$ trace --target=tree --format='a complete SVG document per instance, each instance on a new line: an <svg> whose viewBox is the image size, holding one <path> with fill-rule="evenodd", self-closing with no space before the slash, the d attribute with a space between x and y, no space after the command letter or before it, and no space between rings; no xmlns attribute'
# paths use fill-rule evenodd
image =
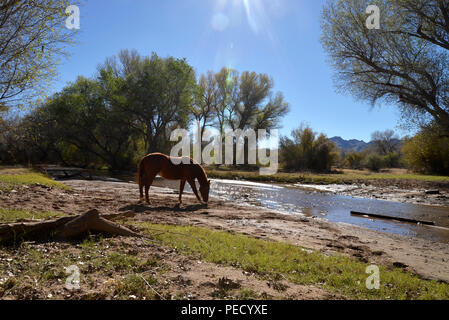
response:
<svg viewBox="0 0 449 320"><path fill-rule="evenodd" d="M263 129L269 130L279 128L281 118L289 112L289 105L285 100L283 94L279 92L273 93L274 82L267 74L258 74L254 72L245 71L240 74L238 71L228 68L223 68L214 75L211 71L206 75L202 75L197 86L198 90L197 99L192 109L193 115L196 120L202 120L201 132L203 132L207 123L209 123L217 128L224 139L226 129L231 129L235 132L243 132L248 129L258 130ZM243 139L243 134L234 138L234 144L239 139ZM248 151L248 145L245 149L245 160L247 159Z"/></svg>
<svg viewBox="0 0 449 320"><path fill-rule="evenodd" d="M160 58L154 52L151 57L141 58L136 65L136 70L129 74L126 78L126 94L128 102L127 111L135 117L136 128L144 138L145 144L145 148L148 153L155 152L167 152L169 145L169 133L176 127L187 127L189 116L189 108L192 104L195 86L195 78L193 68L187 63L185 59L176 59L172 57L166 58Z"/></svg>
<svg viewBox="0 0 449 320"><path fill-rule="evenodd" d="M362 163L364 160L364 156L362 153L358 152L351 152L346 156L345 161L349 168L354 169L361 169L362 167Z"/></svg>
<svg viewBox="0 0 449 320"><path fill-rule="evenodd" d="M217 81L214 74L210 71L205 75L201 75L195 90L193 102L194 102L190 109L194 120L200 124L200 131L202 137L204 133L206 126L211 125L212 120L217 109L219 100Z"/></svg>
<svg viewBox="0 0 449 320"><path fill-rule="evenodd" d="M280 143L280 160L284 167L284 168L292 170L312 170L321 172L326 171L330 171L337 158L336 149L334 143L327 138L324 134L317 135L309 126L301 125L299 128L292 131L292 139L286 137L282 137Z"/></svg>
<svg viewBox="0 0 449 320"><path fill-rule="evenodd" d="M30 98L41 95L47 84L54 78L59 57L65 53L64 48L72 42L73 33L65 28L65 9L69 5L68 1L58 0L4 0L0 5L0 104L14 104L20 99Z"/></svg>
<svg viewBox="0 0 449 320"><path fill-rule="evenodd" d="M421 119L420 126L432 120L439 125L441 134L449 135L449 76L447 69L449 62L449 4L446 0L339 0L335 2L329 1L322 13L322 43L330 58L331 62L337 73L337 84L340 89L349 91L357 98L370 101L373 105L377 102L388 102L398 105L409 123ZM373 4L379 7L382 19L380 30L366 28L366 22L368 16L365 12L368 6Z"/></svg>
<svg viewBox="0 0 449 320"><path fill-rule="evenodd" d="M405 160L409 168L418 172L449 175L449 137L441 137L439 134L439 129L436 127L427 127L422 130L415 136L406 140L402 148Z"/></svg>
<svg viewBox="0 0 449 320"><path fill-rule="evenodd" d="M217 88L217 101L214 112L217 120L217 126L222 134L227 127L233 130L245 130L249 128L256 129L270 129L279 128L280 120L289 112L289 105L285 100L281 92L273 93L274 82L267 74L258 74L254 72L245 71L240 74L234 69L224 68L214 76L215 77Z"/></svg>
<svg viewBox="0 0 449 320"><path fill-rule="evenodd" d="M382 132L380 131L376 131L371 135L371 139L375 149L375 151L382 155L386 155L393 152L397 151L398 146L399 142L399 138L393 130L386 130Z"/></svg>
<svg viewBox="0 0 449 320"><path fill-rule="evenodd" d="M105 165L112 169L123 169L130 165L131 159L129 149L133 147L135 133L129 125L129 115L125 112L124 105L123 90L124 84L122 79L113 77L112 70L103 70L97 79L90 79L79 77L76 82L65 87L61 92L56 94L24 119L23 124L27 131L26 137L29 145L41 150L41 153L55 160L50 154L56 155L58 160L68 164L87 166L92 164Z"/></svg>

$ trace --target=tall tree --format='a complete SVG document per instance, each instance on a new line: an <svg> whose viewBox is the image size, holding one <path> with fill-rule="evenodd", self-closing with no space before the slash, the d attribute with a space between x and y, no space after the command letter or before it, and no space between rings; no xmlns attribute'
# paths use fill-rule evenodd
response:
<svg viewBox="0 0 449 320"><path fill-rule="evenodd" d="M113 78L112 70L104 70L98 79L89 79L81 77L74 83L64 88L61 92L56 94L45 104L36 111L44 114L40 118L45 120L38 124L49 123L54 125L53 132L58 137L58 143L66 150L61 150L59 154L63 154L67 149L74 153L69 155L69 161L75 159L81 161L84 166L89 165L89 162L106 164L112 169L121 169L129 165L130 157L127 151L132 146L133 138L133 132L129 125L128 115L123 106L124 101L122 94L124 85L122 79Z"/></svg>
<svg viewBox="0 0 449 320"><path fill-rule="evenodd" d="M206 126L211 125L214 115L218 107L219 99L219 91L216 78L213 72L209 71L206 75L201 75L195 90L194 96L193 103L190 110L195 121L200 124L201 137L204 134Z"/></svg>
<svg viewBox="0 0 449 320"><path fill-rule="evenodd" d="M273 89L274 86L273 81L268 75L245 71L240 74L236 71L228 68L224 68L215 75L217 86L218 101L216 105L215 112L219 128L221 132L226 128L246 130L250 128L255 129L273 129L278 127L283 116L287 114L289 110L289 106L281 92L274 94Z"/></svg>
<svg viewBox="0 0 449 320"><path fill-rule="evenodd" d="M27 98L41 96L47 86L55 76L58 59L65 53L64 48L72 42L73 32L65 28L66 8L69 4L68 1L58 0L2 0L0 6L0 104L16 104L20 98L22 102Z"/></svg>
<svg viewBox="0 0 449 320"><path fill-rule="evenodd" d="M335 2L329 1L324 8L322 16L322 44L338 74L337 83L340 89L351 92L357 98L369 101L373 104L384 101L398 105L409 122L420 119L424 122L420 125L433 121L438 124L442 134L449 135L449 74L447 70L449 63L449 2L444 0L339 0ZM369 15L365 13L368 5L377 5L380 10L381 18L380 29L367 29L366 22Z"/></svg>
<svg viewBox="0 0 449 320"><path fill-rule="evenodd" d="M376 131L372 133L371 138L372 141L377 152L383 155L386 155L393 152L397 151L399 144L399 138L395 133L393 130L387 130L383 131Z"/></svg>
<svg viewBox="0 0 449 320"><path fill-rule="evenodd" d="M195 78L193 68L183 59L176 59L172 57L166 58L160 58L155 53L150 57L142 58L135 71L126 78L127 89L128 111L136 117L136 127L141 133L144 138L146 152L167 152L169 144L169 134L171 130L178 126L185 127L187 126L189 114L189 108L192 104L193 93L195 86Z"/></svg>

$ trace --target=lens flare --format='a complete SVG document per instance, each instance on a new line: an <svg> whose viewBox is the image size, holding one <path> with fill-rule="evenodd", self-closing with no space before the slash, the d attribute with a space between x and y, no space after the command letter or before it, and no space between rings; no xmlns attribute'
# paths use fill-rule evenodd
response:
<svg viewBox="0 0 449 320"><path fill-rule="evenodd" d="M226 30L229 24L229 20L228 16L222 13L217 13L213 15L211 23L212 24L212 28L217 31L222 31Z"/></svg>

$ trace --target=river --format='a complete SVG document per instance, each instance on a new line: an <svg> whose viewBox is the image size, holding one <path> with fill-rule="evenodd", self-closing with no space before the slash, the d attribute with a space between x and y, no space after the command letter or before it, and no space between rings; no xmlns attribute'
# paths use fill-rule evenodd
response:
<svg viewBox="0 0 449 320"><path fill-rule="evenodd" d="M388 233L402 235L413 238L418 237L449 244L449 207L422 205L353 197L325 192L305 190L291 185L258 183L246 181L212 179L210 196L246 205L259 206L284 214L325 219L332 222L346 223ZM436 226L429 226L391 220L369 218L351 215L350 211L355 211L403 217L419 220L427 220L434 221ZM178 191L179 181L169 181L158 177L153 184L159 187L167 187ZM133 182L133 177L122 177L122 180ZM187 183L185 192L192 192Z"/></svg>

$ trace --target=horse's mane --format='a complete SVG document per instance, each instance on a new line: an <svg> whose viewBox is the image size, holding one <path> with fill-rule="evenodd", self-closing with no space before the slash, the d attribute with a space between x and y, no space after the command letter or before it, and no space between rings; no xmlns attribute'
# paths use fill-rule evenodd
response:
<svg viewBox="0 0 449 320"><path fill-rule="evenodd" d="M200 184L207 183L208 179L207 174L204 168L197 162L191 158L191 163L198 169L199 173L198 180L200 183Z"/></svg>

